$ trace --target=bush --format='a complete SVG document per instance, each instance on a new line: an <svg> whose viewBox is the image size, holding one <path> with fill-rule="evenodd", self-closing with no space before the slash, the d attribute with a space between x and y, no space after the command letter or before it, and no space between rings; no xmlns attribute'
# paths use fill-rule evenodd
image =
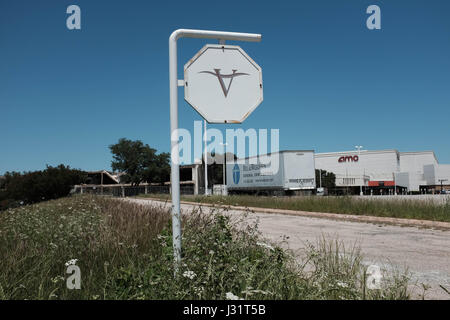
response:
<svg viewBox="0 0 450 320"><path fill-rule="evenodd" d="M45 200L61 198L68 195L73 185L79 184L85 181L87 176L85 172L78 170L71 169L68 166L60 165L56 167L47 166L46 170L40 171L20 173L14 172L5 174L5 190L0 197L0 201L3 200L4 205L12 206L13 202L19 202L22 204L30 204Z"/></svg>

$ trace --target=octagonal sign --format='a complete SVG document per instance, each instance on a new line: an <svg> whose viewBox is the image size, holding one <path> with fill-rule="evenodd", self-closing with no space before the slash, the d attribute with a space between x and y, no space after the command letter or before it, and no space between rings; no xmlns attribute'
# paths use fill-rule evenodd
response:
<svg viewBox="0 0 450 320"><path fill-rule="evenodd" d="M239 46L219 45L206 45L184 66L185 94L185 100L210 123L242 123L263 100L262 68L250 58Z"/></svg>

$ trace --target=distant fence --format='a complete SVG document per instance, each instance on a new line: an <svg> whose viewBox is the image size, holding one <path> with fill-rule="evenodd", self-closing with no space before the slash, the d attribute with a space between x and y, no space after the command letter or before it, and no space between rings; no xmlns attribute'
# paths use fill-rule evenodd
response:
<svg viewBox="0 0 450 320"><path fill-rule="evenodd" d="M136 196L142 194L170 194L170 186L166 185L142 185L138 186L122 185L109 185L105 186L99 185L77 185L73 187L72 193L79 194L87 194L106 195L118 197L123 197ZM187 195L194 194L194 187L190 185L180 185L180 194Z"/></svg>

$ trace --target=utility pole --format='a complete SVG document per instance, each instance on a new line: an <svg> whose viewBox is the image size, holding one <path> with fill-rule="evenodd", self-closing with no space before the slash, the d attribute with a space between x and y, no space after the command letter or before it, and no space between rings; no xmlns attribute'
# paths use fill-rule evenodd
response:
<svg viewBox="0 0 450 320"><path fill-rule="evenodd" d="M320 184L320 188L322 188L322 176L321 169L319 169L320 174L319 177Z"/></svg>
<svg viewBox="0 0 450 320"><path fill-rule="evenodd" d="M229 144L227 143L222 143L221 141L220 145L223 146L223 178L222 195L226 195L228 194L227 191L226 172L226 155L227 157L226 146Z"/></svg>
<svg viewBox="0 0 450 320"><path fill-rule="evenodd" d="M360 156L360 154L361 148L364 146L356 146L354 147L358 149L358 161L360 170L359 170L361 174ZM363 194L362 187L363 182L364 184L364 174L362 177L362 180L360 184L360 196L364 195Z"/></svg>
<svg viewBox="0 0 450 320"><path fill-rule="evenodd" d="M394 174L394 195L397 195L396 188L396 181L395 172Z"/></svg>
<svg viewBox="0 0 450 320"><path fill-rule="evenodd" d="M223 163L223 185L227 186L226 185L226 145L227 147L228 143L222 143L221 141L220 145L223 146L223 158L224 156Z"/></svg>

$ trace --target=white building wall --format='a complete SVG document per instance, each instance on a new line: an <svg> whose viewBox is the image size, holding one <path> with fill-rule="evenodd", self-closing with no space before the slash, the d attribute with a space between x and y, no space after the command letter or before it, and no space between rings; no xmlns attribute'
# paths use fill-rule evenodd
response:
<svg viewBox="0 0 450 320"><path fill-rule="evenodd" d="M370 181L370 177L369 176L357 175L356 176L350 175L346 176L337 174L336 177L335 183L337 187L350 187L367 186L369 181Z"/></svg>
<svg viewBox="0 0 450 320"><path fill-rule="evenodd" d="M344 156L358 156L358 151L354 151L331 153L319 153L315 155L316 168L332 172L341 177L346 176L358 176L362 177L364 175L369 176L371 181L390 181L394 180L394 173L399 171L399 153L395 150L390 150L372 151L362 150L359 155L359 158L357 162L351 161L339 162L339 159Z"/></svg>
<svg viewBox="0 0 450 320"><path fill-rule="evenodd" d="M437 160L433 151L425 151L421 152L400 152L400 171L410 172L423 173L423 166L426 165L434 164L434 165L438 164Z"/></svg>
<svg viewBox="0 0 450 320"><path fill-rule="evenodd" d="M417 172L409 172L409 183L407 187L409 191L419 191L421 185L425 185L427 184L424 178L424 177L423 173Z"/></svg>
<svg viewBox="0 0 450 320"><path fill-rule="evenodd" d="M409 191L419 191L421 185L428 185L424 173L424 166L429 165L437 165L437 161L435 155L433 151L424 151L422 152L400 152L400 166L401 172L409 172L409 183L408 187Z"/></svg>
<svg viewBox="0 0 450 320"><path fill-rule="evenodd" d="M361 180L363 175L369 176L371 181L391 181L395 178L396 184L408 188L409 191L419 191L421 185L434 185L439 184L438 179L446 179L450 182L450 165L441 165L439 164L433 151L413 152L398 152L397 150L361 151L358 161L349 161L339 162L339 158L347 156L358 156L358 151L353 151L329 153L320 153L315 155L316 168L333 172L341 181L339 184L345 185L344 178L349 177ZM345 179L346 182L354 180ZM353 185L353 183L346 185L349 186ZM402 174L397 176L400 172Z"/></svg>
<svg viewBox="0 0 450 320"><path fill-rule="evenodd" d="M400 172L395 174L395 179L396 185L408 188L409 190L410 177L408 172Z"/></svg>
<svg viewBox="0 0 450 320"><path fill-rule="evenodd" d="M432 164L430 165L425 165L424 168L424 179L427 185L435 185L437 180L436 173L436 166Z"/></svg>
<svg viewBox="0 0 450 320"><path fill-rule="evenodd" d="M444 186L450 184L450 165L448 164L441 164L433 165L435 164L431 165L425 165L424 168L424 178L426 182L426 184L431 185L439 185L441 184L440 180L448 180L443 182Z"/></svg>
<svg viewBox="0 0 450 320"><path fill-rule="evenodd" d="M437 180L436 178L437 184L440 184L439 179L444 179L448 180L442 183L445 184L450 184L450 164L441 164L437 165Z"/></svg>

